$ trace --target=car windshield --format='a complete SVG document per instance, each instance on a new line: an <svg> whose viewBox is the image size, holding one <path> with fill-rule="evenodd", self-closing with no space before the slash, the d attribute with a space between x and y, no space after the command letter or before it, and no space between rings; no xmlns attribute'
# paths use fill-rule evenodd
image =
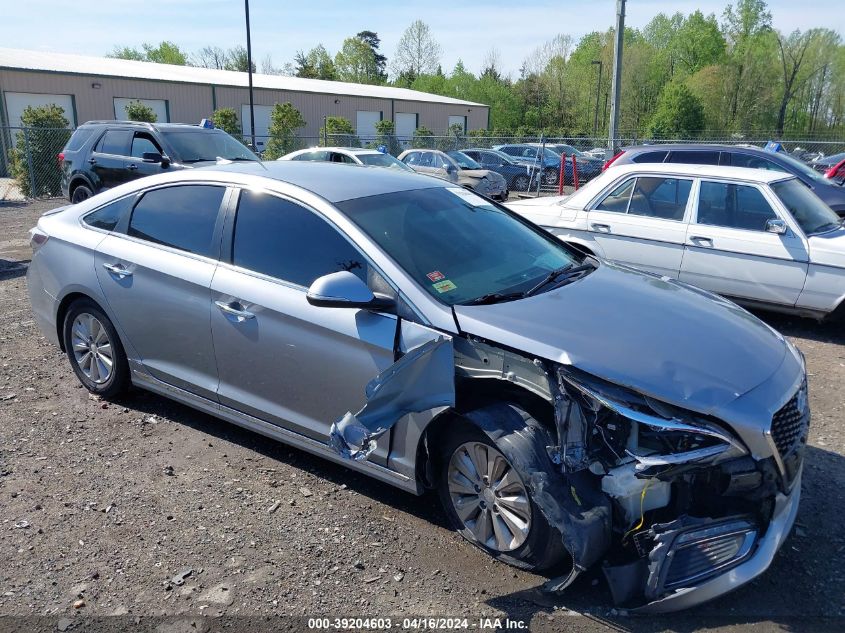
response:
<svg viewBox="0 0 845 633"><path fill-rule="evenodd" d="M813 181L821 183L829 184L829 181L825 179L823 175L799 160L782 152L778 152L778 157L786 162L792 172L806 177Z"/></svg>
<svg viewBox="0 0 845 633"><path fill-rule="evenodd" d="M839 228L841 224L841 218L805 185L795 178L771 184L771 188L790 212L806 235L811 235L825 232Z"/></svg>
<svg viewBox="0 0 845 633"><path fill-rule="evenodd" d="M337 207L362 229L410 276L438 300L448 305L471 302L487 295L523 292L533 287L555 270L580 263L580 259L557 239L464 188L435 187L360 198L337 203Z"/></svg>
<svg viewBox="0 0 845 633"><path fill-rule="evenodd" d="M384 167L400 169L406 171L413 171L412 169L394 157L388 154L375 153L373 154L357 154L356 157L365 165Z"/></svg>
<svg viewBox="0 0 845 633"><path fill-rule="evenodd" d="M228 134L220 130L208 130L199 128L184 130L162 130L162 134L176 152L182 163L192 163L202 161L214 161L219 158L236 161L256 161L260 159L244 145L236 140Z"/></svg>
<svg viewBox="0 0 845 633"><path fill-rule="evenodd" d="M447 154L463 169L469 169L473 170L478 169L482 169L481 165L479 164L468 156L458 151L451 151Z"/></svg>

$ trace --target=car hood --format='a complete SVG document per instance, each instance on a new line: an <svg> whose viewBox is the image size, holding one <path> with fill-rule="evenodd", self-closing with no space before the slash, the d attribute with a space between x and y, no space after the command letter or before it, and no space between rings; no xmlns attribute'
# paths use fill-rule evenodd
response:
<svg viewBox="0 0 845 633"><path fill-rule="evenodd" d="M460 172L461 176L462 176L474 179L480 179L486 177L491 180L498 180L502 178L501 175L494 171L485 169L461 169Z"/></svg>
<svg viewBox="0 0 845 633"><path fill-rule="evenodd" d="M777 332L735 304L711 294L670 279L643 273L628 267L602 262L599 268L588 275L561 288L521 300L482 306L453 306L461 330L533 356L571 366L656 399L705 414L712 414L772 376L784 361L788 345Z"/></svg>

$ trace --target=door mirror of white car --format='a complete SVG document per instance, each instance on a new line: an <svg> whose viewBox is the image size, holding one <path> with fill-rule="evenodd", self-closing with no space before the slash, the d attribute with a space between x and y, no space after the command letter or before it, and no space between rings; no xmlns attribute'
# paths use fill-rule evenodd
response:
<svg viewBox="0 0 845 633"><path fill-rule="evenodd" d="M779 219L769 219L766 223L765 228L766 232L782 235L787 233L787 225L783 220Z"/></svg>
<svg viewBox="0 0 845 633"><path fill-rule="evenodd" d="M370 289L359 277L348 271L340 271L319 277L311 284L306 296L309 304L321 307L344 308L355 308L382 311L393 307L394 303L390 298L374 294Z"/></svg>

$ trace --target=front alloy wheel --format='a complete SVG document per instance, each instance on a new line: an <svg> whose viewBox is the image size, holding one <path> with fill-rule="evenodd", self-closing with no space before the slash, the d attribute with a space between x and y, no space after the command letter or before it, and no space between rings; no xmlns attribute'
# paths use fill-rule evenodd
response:
<svg viewBox="0 0 845 633"><path fill-rule="evenodd" d="M543 184L550 186L555 186L558 184L559 174L559 170L554 168L547 168L543 173Z"/></svg>
<svg viewBox="0 0 845 633"><path fill-rule="evenodd" d="M465 528L471 532L477 542L492 550L499 552L509 552L519 548L526 541L531 528L531 507L527 492L521 478L497 449L481 442L471 441L460 445L453 453L448 468L448 487L453 509Z"/></svg>

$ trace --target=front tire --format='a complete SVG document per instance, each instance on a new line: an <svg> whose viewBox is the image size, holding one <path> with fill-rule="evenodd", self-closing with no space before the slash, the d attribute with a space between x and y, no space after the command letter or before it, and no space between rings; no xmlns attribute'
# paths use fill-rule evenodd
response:
<svg viewBox="0 0 845 633"><path fill-rule="evenodd" d="M542 184L549 186L557 186L559 178L559 170L554 168L548 168L544 170L542 178Z"/></svg>
<svg viewBox="0 0 845 633"><path fill-rule="evenodd" d="M514 178L511 188L515 191L527 191L530 186L530 178L526 175L519 175Z"/></svg>
<svg viewBox="0 0 845 633"><path fill-rule="evenodd" d="M73 370L82 384L88 391L107 399L113 399L125 393L130 383L128 364L125 353L113 324L101 309L92 300L84 299L73 303L66 312L63 327L65 349Z"/></svg>
<svg viewBox="0 0 845 633"><path fill-rule="evenodd" d="M437 488L441 503L453 528L469 541L498 560L523 569L539 571L555 566L567 557L560 534L549 522L533 501L528 483L532 473L523 471L526 464L530 466L541 460L548 462L547 469L551 466L540 438L546 436L542 432L536 435L526 431L526 426L542 429L528 414L511 405L494 405L479 411L495 416L497 429L495 438L486 431L466 421L457 423L443 443L439 456ZM519 465L515 465L505 454L516 450L519 454Z"/></svg>

